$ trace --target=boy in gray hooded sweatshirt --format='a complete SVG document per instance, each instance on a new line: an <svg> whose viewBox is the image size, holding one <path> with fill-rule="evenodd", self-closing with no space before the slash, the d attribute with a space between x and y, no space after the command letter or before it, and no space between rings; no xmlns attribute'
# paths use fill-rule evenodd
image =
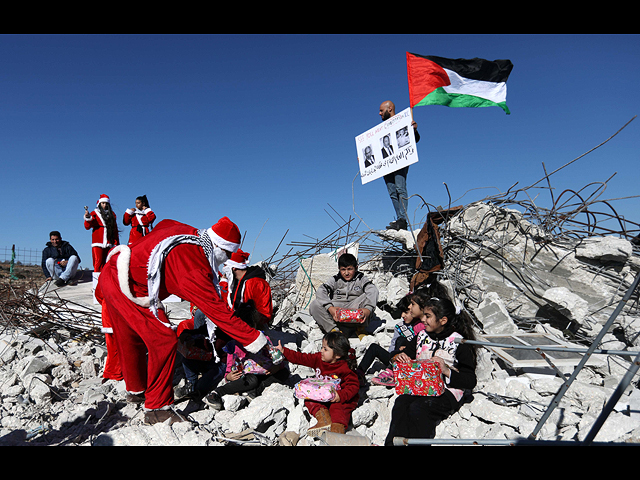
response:
<svg viewBox="0 0 640 480"><path fill-rule="evenodd" d="M351 254L345 253L338 258L339 273L331 278L317 289L315 300L310 305L310 314L325 333L343 328L345 324L338 326L336 313L339 308L354 309L362 309L366 320L357 326L366 327L377 303L379 293L377 288L363 273L358 271L357 259Z"/></svg>

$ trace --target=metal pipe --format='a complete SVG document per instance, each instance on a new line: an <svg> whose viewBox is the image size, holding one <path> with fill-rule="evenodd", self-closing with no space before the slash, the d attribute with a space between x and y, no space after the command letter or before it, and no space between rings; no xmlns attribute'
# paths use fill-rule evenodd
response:
<svg viewBox="0 0 640 480"><path fill-rule="evenodd" d="M596 354L613 355L629 357L634 357L639 353L637 352L610 350L592 350L590 353L589 349L574 348L568 347L540 346L517 345L496 343L497 342L485 342L462 339L455 339L455 343L464 343L478 345L488 347L495 347L509 349L531 350L538 351L551 351L569 353L588 354L586 353Z"/></svg>
<svg viewBox="0 0 640 480"><path fill-rule="evenodd" d="M587 445L591 445L594 439L611 412L616 405L636 374L640 366L640 354L638 354L633 363L612 395L587 436L583 442Z"/></svg>
<svg viewBox="0 0 640 480"><path fill-rule="evenodd" d="M636 277L633 283L623 298L619 303L612 315L603 327L593 342L591 346L585 354L569 379L563 383L546 412L540 420L529 438L536 438L545 423L559 404L564 395L589 359L591 355L595 350L609 330L626 303L634 292L640 282L640 272Z"/></svg>

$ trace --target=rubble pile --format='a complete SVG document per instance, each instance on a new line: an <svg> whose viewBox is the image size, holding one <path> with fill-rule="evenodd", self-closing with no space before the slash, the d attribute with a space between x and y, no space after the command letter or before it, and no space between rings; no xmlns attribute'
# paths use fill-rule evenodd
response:
<svg viewBox="0 0 640 480"><path fill-rule="evenodd" d="M264 263L270 275L277 315L268 334L273 341L309 354L319 351L323 334L306 309L320 284L337 271L337 256L346 250L359 256L361 270L373 280L381 294L366 336L349 339L359 361L373 342L388 349L399 314L395 309L398 300L425 281L437 281L444 285L454 301L474 318L479 339L478 385L460 410L437 427L437 442L492 441L516 442L522 440L581 442L588 436L613 394L622 385L624 390L594 437L597 442L637 443L640 438L640 395L635 378L626 385L621 383L640 350L640 318L637 279L640 274L640 251L632 240L638 231L635 224L595 208L610 203L597 199L602 192L562 192L547 210L533 204L526 188L453 208L432 208L417 230L359 232L351 218L332 234L315 243L293 245L305 248ZM396 395L395 389L369 384L360 389L360 402L346 435L308 436L307 431L316 422L293 394L293 384L315 372L292 364L289 384L269 386L260 396L225 396L222 412L190 399L175 405L188 422L146 426L141 407L126 403L123 382L102 381L101 374L106 356L105 344L86 326L78 327L39 313L47 302L24 301L20 309L12 301L12 310L3 307L0 319L0 445L288 445L307 446L384 444ZM552 339L577 354L529 351L519 357L499 342L530 335L538 341ZM30 313L41 316L43 329L16 320ZM179 307L167 307L172 322L181 321ZM385 366L376 362L366 374L368 381ZM174 383L178 389L184 382L178 361ZM579 365L587 348L596 348L586 364ZM86 322L97 322L97 316L75 313Z"/></svg>

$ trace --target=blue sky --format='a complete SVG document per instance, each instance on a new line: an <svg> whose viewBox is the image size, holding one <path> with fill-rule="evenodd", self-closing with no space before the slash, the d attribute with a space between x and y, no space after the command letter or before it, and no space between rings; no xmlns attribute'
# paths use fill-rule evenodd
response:
<svg viewBox="0 0 640 480"><path fill-rule="evenodd" d="M448 205L447 184L453 199L465 204L508 189L511 185L528 186L543 178L542 162L550 172L605 141L640 111L640 37L636 35L274 35L254 35L0 35L0 158L4 188L0 189L0 247L43 249L51 230L57 230L79 250L83 267L91 268L90 235L82 226L83 206L94 207L101 193L110 195L125 241L130 231L120 223L125 209L134 205L135 197L146 193L159 219L171 218L200 228L209 227L224 215L230 217L246 235L243 249L253 253L251 262L270 257L288 229L285 243L324 237L336 229L334 208L344 219L357 214L373 229L384 228L395 216L382 179L361 185L354 138L379 123L379 103L394 100L399 111L409 107L405 52L456 58L510 59L515 66L508 82L508 116L500 108L456 109L437 106L417 107L413 112L422 138L418 146L419 163L409 168L408 189L433 205ZM602 199L639 195L640 118L634 121L609 143L550 178L558 192L605 180L616 173ZM640 222L640 198L614 202L617 212L633 221ZM415 196L408 205L413 221L420 223L427 212ZM546 192L536 202L549 207Z"/></svg>

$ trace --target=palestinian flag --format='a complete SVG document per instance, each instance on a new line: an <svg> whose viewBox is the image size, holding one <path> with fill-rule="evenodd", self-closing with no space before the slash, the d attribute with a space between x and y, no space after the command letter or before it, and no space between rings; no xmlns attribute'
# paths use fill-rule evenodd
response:
<svg viewBox="0 0 640 480"><path fill-rule="evenodd" d="M513 68L511 60L501 60L489 61L477 58L471 59L450 59L434 56L426 56L418 55L407 52L407 64L410 100L410 106L440 105L457 108L462 107L482 107L497 106L502 108L507 114L511 114L506 104L506 82Z"/></svg>

